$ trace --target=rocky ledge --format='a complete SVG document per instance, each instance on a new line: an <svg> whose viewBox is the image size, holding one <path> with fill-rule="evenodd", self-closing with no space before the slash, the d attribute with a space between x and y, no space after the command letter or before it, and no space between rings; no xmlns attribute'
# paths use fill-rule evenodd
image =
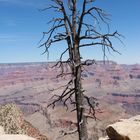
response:
<svg viewBox="0 0 140 140"><path fill-rule="evenodd" d="M0 106L0 140L48 140L46 136L42 135L39 131L39 130L34 127L28 122L25 120L24 119L23 115L19 108L14 104L7 104L3 106Z"/></svg>
<svg viewBox="0 0 140 140"><path fill-rule="evenodd" d="M122 119L115 123L108 126L106 129L107 136L105 138L101 138L98 140L140 140L140 115L133 117L129 119Z"/></svg>

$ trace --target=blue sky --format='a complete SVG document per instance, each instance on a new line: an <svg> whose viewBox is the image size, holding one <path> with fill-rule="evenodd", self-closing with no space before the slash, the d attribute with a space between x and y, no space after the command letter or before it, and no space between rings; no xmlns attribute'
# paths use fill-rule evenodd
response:
<svg viewBox="0 0 140 140"><path fill-rule="evenodd" d="M49 2L49 0L0 0L0 63L24 62L30 62L47 61L47 55L41 55L43 48L41 49L37 48L39 40L41 39L43 31L47 31L49 28L46 23L52 16L52 12L40 12L39 9L44 8ZM138 0L96 0L96 5L102 8L110 14L111 14L110 19L111 17L110 27L112 31L117 30L126 37L123 40L125 47L119 43L115 43L115 47L122 53L122 55L114 54L108 56L109 59L116 61L119 63L124 63L129 64L140 63L140 10L139 5L140 7L140 1ZM83 58L90 58L101 59L103 58L101 48L97 48L95 49L86 49L82 50L82 54ZM60 53L64 47L62 43L61 46L54 46L50 51L50 56L49 60L57 60Z"/></svg>

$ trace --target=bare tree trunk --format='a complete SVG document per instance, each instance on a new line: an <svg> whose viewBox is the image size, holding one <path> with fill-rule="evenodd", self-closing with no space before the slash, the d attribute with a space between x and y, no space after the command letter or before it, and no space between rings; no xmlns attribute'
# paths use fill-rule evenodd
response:
<svg viewBox="0 0 140 140"><path fill-rule="evenodd" d="M74 70L75 82L74 80L75 88L76 89L75 92L76 92L75 95L76 106L77 114L77 124L79 136L79 140L86 140L88 139L87 130L86 123L86 119L84 115L85 109L84 110L84 105L83 101L84 97L82 89L81 76L81 65L78 65L82 63L81 62L79 50L78 46L76 46L75 49L75 64L74 68L75 72Z"/></svg>
<svg viewBox="0 0 140 140"><path fill-rule="evenodd" d="M43 32L43 38L47 35L47 40L38 47L46 46L44 53L49 53L49 48L54 44L58 42L65 41L68 45L64 51L61 54L58 62L53 66L61 68L61 73L56 78L64 77L71 74L71 79L67 84L61 87L65 87L63 91L60 95L52 96L56 98L48 106L55 107L57 102L61 102L68 110L68 103L69 101L76 106L77 118L77 125L79 137L79 140L88 140L86 121L85 113L84 102L84 98L89 108L88 114L90 118L96 119L95 112L96 103L90 102L90 98L83 93L82 83L81 76L81 69L83 65L88 66L93 64L96 62L93 60L91 60L91 63L87 63L87 60L82 63L81 64L80 48L88 47L101 46L104 54L104 59L106 56L106 49L110 54L110 50L111 50L120 54L113 46L111 39L113 37L121 41L120 38L121 35L116 31L112 33L105 34L101 33L100 27L100 22L106 24L109 28L107 20L108 20L107 15L103 10L99 8L94 6L94 0L81 0L81 4L80 7L76 4L80 4L77 0L63 0L51 0L54 4L44 9L47 10L52 9L58 14L55 18L51 19L49 23L53 23L50 30L46 32ZM70 73L64 70L65 64L69 66L71 71ZM68 60L63 61L64 54L68 53L69 52ZM92 20L89 22L85 20L88 16ZM72 99L75 95L75 100ZM68 5L65 4L68 2ZM66 30L64 33L64 29Z"/></svg>

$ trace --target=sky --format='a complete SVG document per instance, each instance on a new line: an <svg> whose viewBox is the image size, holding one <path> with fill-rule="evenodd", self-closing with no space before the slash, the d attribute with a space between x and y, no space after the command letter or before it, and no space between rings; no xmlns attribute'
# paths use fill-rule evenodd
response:
<svg viewBox="0 0 140 140"><path fill-rule="evenodd" d="M38 43L42 36L42 31L49 31L49 27L46 22L51 19L54 14L50 11L45 11L43 12L39 10L47 6L50 0L0 0L0 63L5 63L28 62L35 62L54 61L58 60L60 53L63 51L65 44L58 44L50 49L49 60L47 59L47 55L41 55L41 54L45 48L38 48L39 44ZM110 24L110 30L113 31L117 30L117 31L125 36L122 40L124 44L123 46L120 42L115 42L115 47L121 54L121 55L114 53L108 56L109 60L112 60L122 64L131 64L140 63L140 10L139 5L140 7L140 1L138 0L96 0L95 5L103 9L108 13L111 14L110 19L111 19ZM103 54L101 49L102 48L98 47L94 49L83 49L81 53L84 59L90 59L103 60Z"/></svg>

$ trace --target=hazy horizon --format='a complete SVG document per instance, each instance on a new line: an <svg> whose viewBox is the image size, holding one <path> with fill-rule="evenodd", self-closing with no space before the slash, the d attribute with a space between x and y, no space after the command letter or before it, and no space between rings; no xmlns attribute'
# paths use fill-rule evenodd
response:
<svg viewBox="0 0 140 140"><path fill-rule="evenodd" d="M38 63L54 63L58 61L30 61L22 62L24 61L20 62L7 62L3 63L5 62L0 62L0 65L5 64L25 64ZM111 60L106 60L106 64L108 61L114 62L121 65L140 65L140 63L119 63L115 61ZM96 60L96 62L103 61L105 60ZM94 64L93 63L93 65L94 65Z"/></svg>

